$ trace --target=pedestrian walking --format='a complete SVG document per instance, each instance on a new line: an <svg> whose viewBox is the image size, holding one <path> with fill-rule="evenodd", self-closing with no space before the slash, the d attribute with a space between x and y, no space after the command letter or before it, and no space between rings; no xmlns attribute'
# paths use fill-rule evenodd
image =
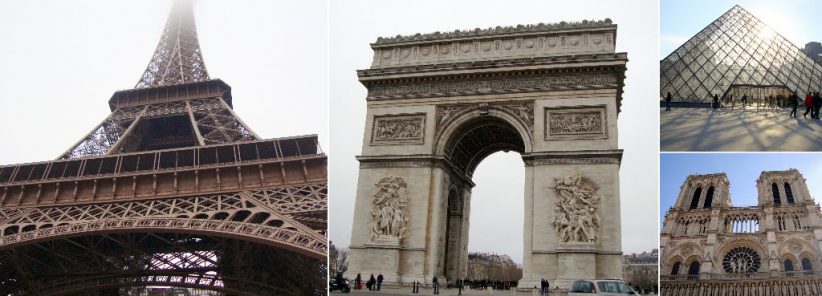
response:
<svg viewBox="0 0 822 296"><path fill-rule="evenodd" d="M384 279L383 275L380 273L377 278L377 282L376 290L379 291L381 290L381 285Z"/></svg>
<svg viewBox="0 0 822 296"><path fill-rule="evenodd" d="M813 107L813 98L810 92L808 92L805 98L804 105L806 108L806 110L803 115L803 118L807 119L807 115L810 111L813 119L813 111L812 113Z"/></svg>
<svg viewBox="0 0 822 296"><path fill-rule="evenodd" d="M667 92L667 94L665 98L666 106L666 110L664 111L671 111L671 106L672 96L670 92Z"/></svg>
<svg viewBox="0 0 822 296"><path fill-rule="evenodd" d="M712 107L712 111L713 111L719 108L719 99L718 94L714 94L713 99Z"/></svg>
<svg viewBox="0 0 822 296"><path fill-rule="evenodd" d="M436 275L434 275L432 279L433 288L434 290L434 294L439 294L439 290L438 279Z"/></svg>
<svg viewBox="0 0 822 296"><path fill-rule="evenodd" d="M355 289L361 289L362 287L362 278L360 273L358 273L355 279Z"/></svg>
<svg viewBox="0 0 822 296"><path fill-rule="evenodd" d="M819 118L820 120L820 108L822 108L822 98L820 98L819 93L820 92L815 92L813 96L812 97L813 101L813 105L815 117L814 118L818 120Z"/></svg>
<svg viewBox="0 0 822 296"><path fill-rule="evenodd" d="M790 117L794 118L797 116L798 100L799 99L795 92L792 92L788 99L789 101L790 106L792 110L790 114Z"/></svg>

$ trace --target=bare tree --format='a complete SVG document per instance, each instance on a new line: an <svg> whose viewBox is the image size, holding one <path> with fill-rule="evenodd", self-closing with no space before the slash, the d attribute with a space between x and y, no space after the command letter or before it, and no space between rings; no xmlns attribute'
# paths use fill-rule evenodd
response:
<svg viewBox="0 0 822 296"><path fill-rule="evenodd" d="M347 272L348 269L349 251L348 249L338 249L336 253L335 263L337 272L343 273Z"/></svg>

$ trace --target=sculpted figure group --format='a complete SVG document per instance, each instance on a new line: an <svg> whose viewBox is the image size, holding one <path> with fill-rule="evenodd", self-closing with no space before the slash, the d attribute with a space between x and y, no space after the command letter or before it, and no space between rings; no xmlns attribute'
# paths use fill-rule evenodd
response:
<svg viewBox="0 0 822 296"><path fill-rule="evenodd" d="M555 187L558 197L555 209L556 215L553 224L561 242L576 242L593 243L597 238L597 234L599 230L599 220L598 210L599 198L597 194L598 186L588 178L578 175L559 179L555 179L556 187Z"/></svg>
<svg viewBox="0 0 822 296"><path fill-rule="evenodd" d="M385 177L374 185L378 188L372 203L372 218L370 236L373 239L380 239L391 238L402 239L404 235L407 218L406 208L408 199L407 188L407 184L401 177Z"/></svg>

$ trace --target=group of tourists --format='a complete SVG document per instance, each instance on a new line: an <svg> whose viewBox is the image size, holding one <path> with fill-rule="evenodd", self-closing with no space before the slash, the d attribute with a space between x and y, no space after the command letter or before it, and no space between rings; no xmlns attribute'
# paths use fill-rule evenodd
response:
<svg viewBox="0 0 822 296"><path fill-rule="evenodd" d="M540 295L548 295L550 287L550 285L549 281L548 281L543 278L540 283Z"/></svg>
<svg viewBox="0 0 822 296"><path fill-rule="evenodd" d="M820 98L819 92L808 92L802 101L795 91L789 95L785 96L781 94L765 96L757 100L760 106L774 108L780 108L787 107L791 108L790 117L797 117L797 109L801 106L805 106L805 111L802 117L807 119L810 112L811 119L820 119L820 109L822 106L822 98ZM724 108L734 109L736 105L736 97L732 94L726 96L721 101L718 94L714 94L713 98L710 105L712 111ZM671 110L672 95L669 91L665 97L666 112ZM739 101L743 108L749 105L749 97L744 93Z"/></svg>
<svg viewBox="0 0 822 296"><path fill-rule="evenodd" d="M486 290L490 288L496 290L506 290L517 287L518 282L510 280L493 280L489 279L473 280L465 278L467 279L463 280L464 287L472 289L481 290Z"/></svg>
<svg viewBox="0 0 822 296"><path fill-rule="evenodd" d="M820 98L819 92L811 93L810 92L805 95L804 106L807 108L803 115L803 118L807 118L808 113L811 113L811 118L819 120L820 118L820 107L822 107L822 98ZM792 112L793 117L796 117L796 106L792 106L793 109Z"/></svg>
<svg viewBox="0 0 822 296"><path fill-rule="evenodd" d="M363 284L362 275L358 273L354 281L355 284L354 289L362 289L364 285L369 291L380 291L381 289L382 283L384 279L383 275L380 272L376 278L375 278L374 274L371 274L369 279Z"/></svg>

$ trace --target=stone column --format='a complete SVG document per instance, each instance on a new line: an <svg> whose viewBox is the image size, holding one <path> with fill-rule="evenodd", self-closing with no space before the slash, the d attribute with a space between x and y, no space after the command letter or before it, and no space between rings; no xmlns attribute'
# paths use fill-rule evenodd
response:
<svg viewBox="0 0 822 296"><path fill-rule="evenodd" d="M443 196L447 193L447 188L442 187L445 179L445 174L441 168L435 167L431 168L430 187L428 194L428 215L426 239L426 250L424 267L423 272L426 281L430 281L435 274L438 278L439 282L443 283L447 281L444 274L444 267L439 265L444 256L445 231L446 223L444 217L447 206L447 196Z"/></svg>
<svg viewBox="0 0 822 296"><path fill-rule="evenodd" d="M533 287L534 283L539 287L539 281L544 277L535 273L533 263L533 254L534 248L533 244L534 228L534 211L536 207L547 211L547 207L538 207L535 202L534 177L534 169L533 165L528 165L528 161L524 161L525 165L524 199L523 244L523 275L519 282L518 286L522 288Z"/></svg>
<svg viewBox="0 0 822 296"><path fill-rule="evenodd" d="M460 273L459 271L460 278L464 279L467 275L467 268L469 236L470 222L470 212L471 192L471 187L466 185L465 188L461 189L461 193L463 196L463 213L462 217L463 221L462 233L461 238L461 247L460 245L462 255L460 261Z"/></svg>

